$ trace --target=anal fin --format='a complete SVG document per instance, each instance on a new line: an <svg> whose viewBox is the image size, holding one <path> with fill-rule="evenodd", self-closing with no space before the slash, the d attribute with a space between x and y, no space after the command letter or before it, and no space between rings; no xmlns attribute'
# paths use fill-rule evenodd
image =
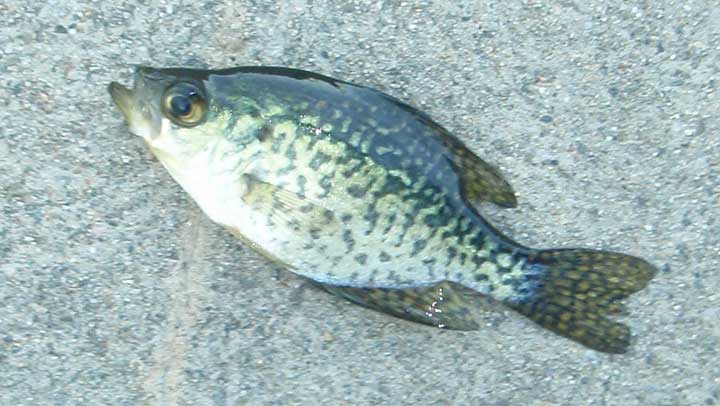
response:
<svg viewBox="0 0 720 406"><path fill-rule="evenodd" d="M433 286L398 289L374 288L358 288L327 285L320 285L325 290L362 306L415 322L455 330L476 330L479 326L472 316L467 303L460 292L453 288L450 283L444 282Z"/></svg>

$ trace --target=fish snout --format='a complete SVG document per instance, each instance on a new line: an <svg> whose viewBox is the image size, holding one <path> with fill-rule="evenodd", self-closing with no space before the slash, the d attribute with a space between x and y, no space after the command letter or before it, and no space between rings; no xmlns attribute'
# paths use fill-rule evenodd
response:
<svg viewBox="0 0 720 406"><path fill-rule="evenodd" d="M133 103L133 94L132 90L121 84L116 82L111 82L108 86L108 90L114 102L123 115L126 121L130 121L131 110Z"/></svg>

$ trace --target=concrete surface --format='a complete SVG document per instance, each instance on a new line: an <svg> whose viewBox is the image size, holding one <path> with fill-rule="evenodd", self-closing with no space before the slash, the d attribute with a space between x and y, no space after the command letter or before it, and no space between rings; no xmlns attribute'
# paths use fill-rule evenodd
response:
<svg viewBox="0 0 720 406"><path fill-rule="evenodd" d="M333 1L327 0L259 1L2 1L0 11L0 405L162 404L167 405L403 404L426 405L720 405L720 137L719 133L720 9L713 1L510 1ZM125 126L104 88L111 79L129 83L132 63L201 67L264 64L295 66L378 87L423 108L505 172L521 198L519 210L483 209L498 227L530 246L580 246L619 250L648 258L664 269L649 288L631 299L627 320L638 338L624 357L595 353L545 331L503 308L480 309L481 331L449 332L412 324L354 306L310 287L291 274L277 270L208 221Z"/></svg>

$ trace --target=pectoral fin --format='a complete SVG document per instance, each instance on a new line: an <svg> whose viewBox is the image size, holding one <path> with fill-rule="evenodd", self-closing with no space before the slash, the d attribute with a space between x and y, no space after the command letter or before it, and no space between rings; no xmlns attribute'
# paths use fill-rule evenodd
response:
<svg viewBox="0 0 720 406"><path fill-rule="evenodd" d="M471 315L467 304L461 294L457 292L450 284L445 282L433 286L425 287L398 289L370 288L357 288L321 285L325 290L362 306L408 320L437 327L458 330L477 330L478 325Z"/></svg>
<svg viewBox="0 0 720 406"><path fill-rule="evenodd" d="M341 225L333 212L321 206L320 203L280 186L274 185L249 174L243 175L247 188L247 190L243 197L243 201L266 216L270 222L283 224L300 230L334 231Z"/></svg>

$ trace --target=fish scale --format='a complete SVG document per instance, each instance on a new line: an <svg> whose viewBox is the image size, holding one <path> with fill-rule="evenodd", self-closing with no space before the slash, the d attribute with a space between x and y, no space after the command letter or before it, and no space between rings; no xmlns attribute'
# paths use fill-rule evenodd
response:
<svg viewBox="0 0 720 406"><path fill-rule="evenodd" d="M619 301L644 287L657 271L649 262L623 254L582 249L537 250L520 245L490 225L475 208L478 202L491 202L501 207L516 207L517 201L512 188L496 168L479 158L459 140L425 114L400 101L378 91L306 71L272 67L246 67L213 71L138 67L133 90L113 82L108 90L135 133L143 137L151 151L213 221L223 226L254 249L293 272L322 285L326 290L360 305L414 321L451 329L470 330L478 327L472 316L473 295L484 294L514 309L548 329L599 351L623 353L630 344L630 329L608 317L622 307Z"/></svg>
<svg viewBox="0 0 720 406"><path fill-rule="evenodd" d="M429 285L444 280L463 283L478 292L491 293L497 300L505 300L516 294L508 276L500 274L499 270L511 268L514 263L504 267L492 262L499 245L489 234L485 234L449 208L447 193L419 180L409 184L367 155L349 154L352 149L366 151L363 143L352 145L348 139L327 136L328 132L318 129L322 120L304 114L302 122L273 117L274 126L269 129L264 141L265 150L253 164L253 170L263 174L265 182L281 185L288 191L313 199L326 199L320 204L339 215L366 219L375 217L377 212L396 214L390 222L388 216L379 216L375 221L365 222L349 221L331 235L309 232L301 247L291 241L274 240L275 249L268 249L272 257L280 256L279 251L303 251L302 255L293 266L297 273L322 282L367 287L405 287ZM435 227L429 228L420 220L446 211L445 217L464 227L463 231L447 234L445 238L433 238L449 228ZM379 255L370 255L386 242L392 244L395 255L393 263L380 261ZM287 225L279 224L266 225L265 233L272 235L288 235ZM326 262L326 253L344 245L344 254ZM450 258L436 253L446 251L449 246L465 255ZM257 120L256 129L266 125L266 120L260 117L248 117L239 121L245 123L247 119ZM368 267L368 280L363 280L357 266ZM473 235L476 240L486 242L481 245L463 239L467 235ZM509 275L523 279L522 269L518 268ZM513 258L514 247L507 247L506 258ZM468 268L462 259L470 257L474 268ZM325 165L317 165L318 154L322 154ZM434 253L432 259L422 256L425 251ZM328 176L331 182L321 186ZM352 241L352 249L348 249L348 240ZM289 166L294 169L290 172L283 170ZM348 196L358 201L348 202ZM279 107L271 111L283 111ZM356 233L364 239L355 238Z"/></svg>

